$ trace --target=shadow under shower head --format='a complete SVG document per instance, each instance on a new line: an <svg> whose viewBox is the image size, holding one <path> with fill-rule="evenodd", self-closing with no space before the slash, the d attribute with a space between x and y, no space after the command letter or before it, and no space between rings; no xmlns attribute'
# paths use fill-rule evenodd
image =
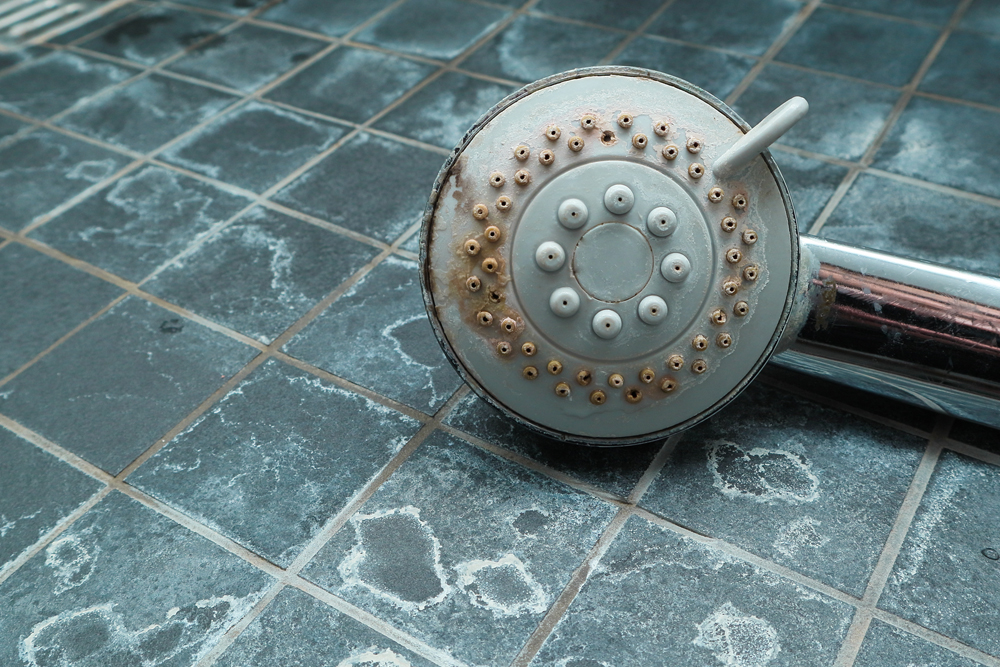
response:
<svg viewBox="0 0 1000 667"><path fill-rule="evenodd" d="M426 212L421 237L422 286L430 320L443 349L460 374L480 396L527 426L559 439L593 445L628 445L666 436L704 420L737 396L775 353L787 349L782 363L962 416L990 410L1000 416L1000 364L975 371L970 404L964 375L947 377L948 358L922 365L929 333L937 356L976 347L991 360L998 350L1000 281L829 243L798 234L788 190L766 148L806 113L808 104L794 97L752 129L721 101L686 81L644 69L604 67L570 71L529 85L495 106L471 129L440 172ZM980 306L963 333L956 333L955 314L965 301ZM871 338L912 338L924 347L906 353ZM927 309L937 295L945 299L943 307ZM915 264L924 278L912 278Z"/></svg>

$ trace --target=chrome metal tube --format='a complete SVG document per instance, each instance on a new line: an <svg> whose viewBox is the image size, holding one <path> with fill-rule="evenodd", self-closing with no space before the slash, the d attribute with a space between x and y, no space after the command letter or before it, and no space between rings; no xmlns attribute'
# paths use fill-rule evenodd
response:
<svg viewBox="0 0 1000 667"><path fill-rule="evenodd" d="M987 425L1000 428L1000 279L841 244L805 235L800 237L800 281L793 312L786 329L784 350L773 358L773 363Z"/></svg>

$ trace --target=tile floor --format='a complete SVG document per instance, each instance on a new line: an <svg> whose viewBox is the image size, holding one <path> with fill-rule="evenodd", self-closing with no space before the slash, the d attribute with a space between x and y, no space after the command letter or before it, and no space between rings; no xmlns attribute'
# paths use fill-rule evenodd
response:
<svg viewBox="0 0 1000 667"><path fill-rule="evenodd" d="M726 412L682 437L625 450L580 450L529 434L468 393L442 355L425 320L417 278L415 232L439 164L479 114L525 82L571 67L608 63L649 67L680 75L719 95L753 123L793 93L810 98L813 113L773 150L795 197L802 231L995 275L1000 271L1000 2L993 0L698 1L522 0L135 0L48 43L0 58L0 665L57 665L548 665L559 666L1000 665L1000 433L773 368Z"/></svg>

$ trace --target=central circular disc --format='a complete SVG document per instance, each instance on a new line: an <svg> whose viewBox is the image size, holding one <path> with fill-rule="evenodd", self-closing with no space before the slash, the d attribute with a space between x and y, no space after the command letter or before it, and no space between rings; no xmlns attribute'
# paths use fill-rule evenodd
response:
<svg viewBox="0 0 1000 667"><path fill-rule="evenodd" d="M574 276L582 289L595 298L607 302L618 302L626 300L638 294L648 284L653 268L653 250L643 234L628 224L611 222L599 225L588 231L579 241L574 252L573 263Z"/></svg>

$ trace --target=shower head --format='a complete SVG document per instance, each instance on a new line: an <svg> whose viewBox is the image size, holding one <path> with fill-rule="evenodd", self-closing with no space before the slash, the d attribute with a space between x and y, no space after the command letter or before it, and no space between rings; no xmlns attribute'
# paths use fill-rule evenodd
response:
<svg viewBox="0 0 1000 667"><path fill-rule="evenodd" d="M536 82L502 100L470 130L440 172L426 211L421 237L422 286L430 320L443 349L460 374L479 395L515 419L556 439L602 446L633 444L673 434L711 416L736 397L777 350L793 343L822 300L830 301L829 285L820 279L822 259L800 242L788 189L766 148L808 111L805 100L794 97L752 129L720 100L687 82L661 73L631 68L604 67L571 71Z"/></svg>

